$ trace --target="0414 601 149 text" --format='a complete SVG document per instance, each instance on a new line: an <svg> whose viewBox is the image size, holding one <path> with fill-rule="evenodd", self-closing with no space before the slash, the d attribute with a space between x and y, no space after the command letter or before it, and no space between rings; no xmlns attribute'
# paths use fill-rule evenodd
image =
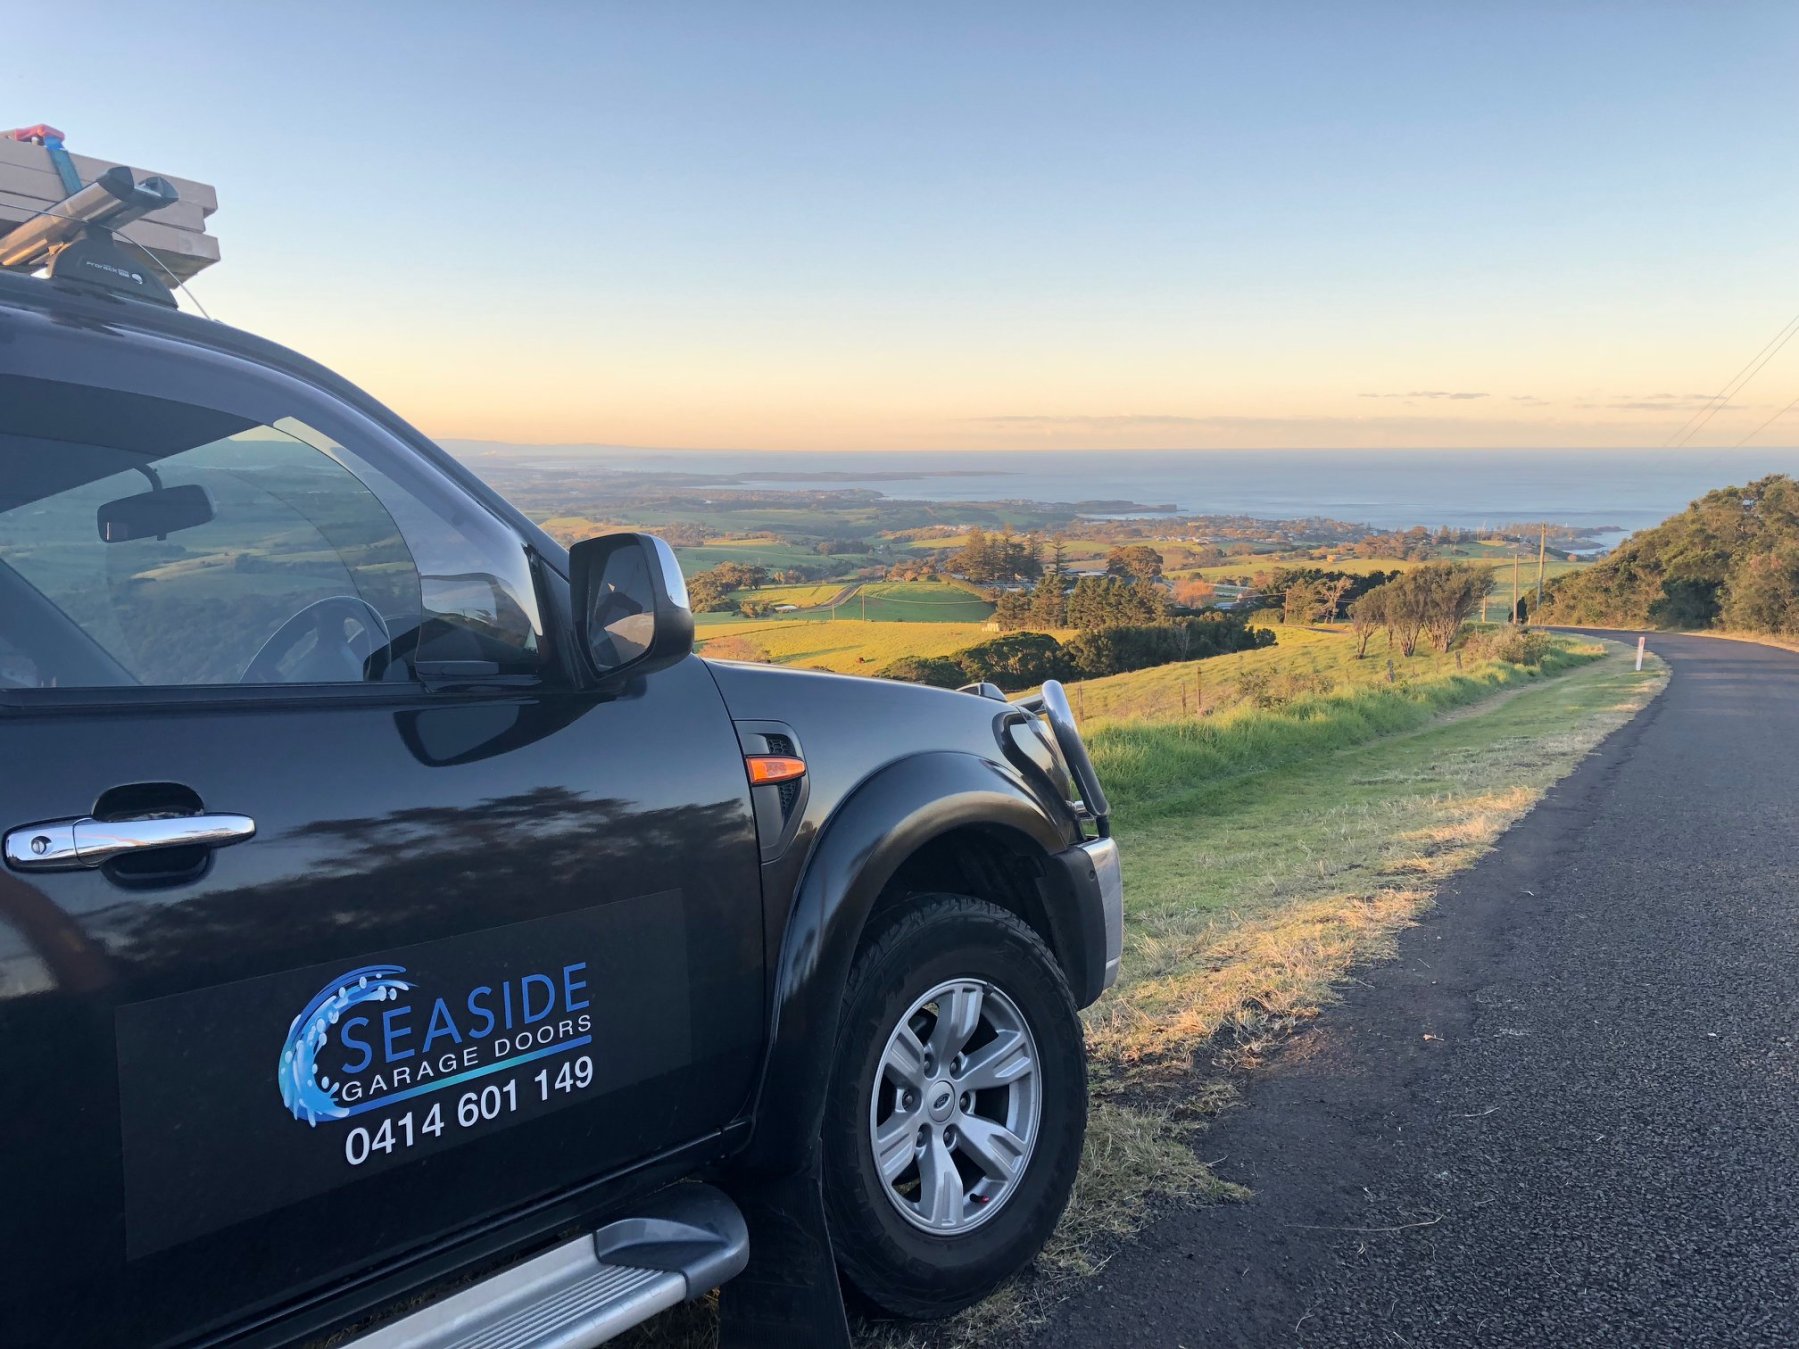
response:
<svg viewBox="0 0 1799 1349"><path fill-rule="evenodd" d="M521 1098L548 1104L556 1094L571 1095L592 1086L594 1079L593 1060L583 1053L573 1059L563 1059L553 1070L546 1066L528 1077L514 1076L460 1093L450 1111L443 1100L432 1103L428 1109L409 1109L372 1126L357 1125L347 1130L344 1147L345 1160L352 1166L360 1166L376 1153L387 1155L407 1151L426 1138L440 1138L447 1129L470 1129L518 1111Z"/></svg>

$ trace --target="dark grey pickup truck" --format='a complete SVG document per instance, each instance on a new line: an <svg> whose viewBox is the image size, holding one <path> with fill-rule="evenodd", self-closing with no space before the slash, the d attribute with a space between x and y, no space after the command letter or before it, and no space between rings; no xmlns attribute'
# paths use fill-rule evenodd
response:
<svg viewBox="0 0 1799 1349"><path fill-rule="evenodd" d="M563 548L397 416L322 368L275 345L177 311L90 231L83 268L0 276L0 1068L9 1091L0 1123L0 1340L9 1346L580 1346L718 1287L725 1344L845 1340L843 1288L888 1315L936 1317L973 1303L1032 1259L1067 1203L1086 1128L1086 1074L1079 1011L1116 977L1122 898L1106 803L1059 687L1032 701L698 659L680 569L660 539L622 533Z"/></svg>

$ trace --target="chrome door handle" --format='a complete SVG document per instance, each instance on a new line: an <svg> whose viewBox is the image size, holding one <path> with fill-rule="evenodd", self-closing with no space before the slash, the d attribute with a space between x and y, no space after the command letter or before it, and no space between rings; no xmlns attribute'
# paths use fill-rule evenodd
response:
<svg viewBox="0 0 1799 1349"><path fill-rule="evenodd" d="M20 870L58 870L94 868L122 855L147 850L190 846L221 847L251 839L257 830L253 818L235 814L205 814L192 816L101 821L88 817L29 825L9 831L4 838L4 858L9 865Z"/></svg>

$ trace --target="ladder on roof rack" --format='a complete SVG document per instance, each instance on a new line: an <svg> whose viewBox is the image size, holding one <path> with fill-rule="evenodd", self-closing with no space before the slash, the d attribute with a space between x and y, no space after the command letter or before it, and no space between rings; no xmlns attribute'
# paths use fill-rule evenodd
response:
<svg viewBox="0 0 1799 1349"><path fill-rule="evenodd" d="M146 215L179 202L179 194L173 185L158 176L139 180L131 169L119 166L107 170L91 183L0 235L0 268L30 272L43 268L52 279L84 289L131 296L169 307L177 307L174 295L143 256L134 259L115 241L114 232Z"/></svg>
<svg viewBox="0 0 1799 1349"><path fill-rule="evenodd" d="M175 287L219 259L218 240L207 232L207 219L217 208L217 192L208 184L69 152L59 129L43 124L10 131L0 128L0 270L49 271L60 282L172 305L162 283ZM110 257L109 243L122 256Z"/></svg>

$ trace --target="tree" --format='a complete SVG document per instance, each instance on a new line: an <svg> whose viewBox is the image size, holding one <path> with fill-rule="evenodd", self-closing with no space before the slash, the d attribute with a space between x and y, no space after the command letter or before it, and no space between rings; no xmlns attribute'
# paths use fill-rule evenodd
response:
<svg viewBox="0 0 1799 1349"><path fill-rule="evenodd" d="M1420 635L1428 632L1437 650L1447 652L1464 623L1478 611L1495 584L1492 569L1465 562L1439 562L1427 563L1398 576L1355 600L1350 607L1351 625L1358 639L1358 659L1365 654L1367 642L1375 627L1385 625L1390 648L1396 641L1403 656L1414 655Z"/></svg>
<svg viewBox="0 0 1799 1349"><path fill-rule="evenodd" d="M1063 651L1081 677L1089 678L1271 645L1275 635L1266 629L1250 627L1244 615L1214 613L1195 618L1157 624L1108 626L1079 633L1064 645Z"/></svg>
<svg viewBox="0 0 1799 1349"><path fill-rule="evenodd" d="M970 647L956 653L954 658L974 681L992 682L1005 691L1020 690L1053 678L1068 678L1072 671L1058 641L1051 635L1026 632L1002 637Z"/></svg>
<svg viewBox="0 0 1799 1349"><path fill-rule="evenodd" d="M1067 626L1081 629L1100 627L1112 620L1110 612L1111 606L1106 580L1084 576L1077 579L1068 597L1066 607Z"/></svg>
<svg viewBox="0 0 1799 1349"><path fill-rule="evenodd" d="M1139 624L1160 622L1166 615L1166 603L1159 586L1150 583L1129 582L1110 575L1101 577L1080 577L1068 598L1066 612L1068 626L1084 630L1122 624Z"/></svg>
<svg viewBox="0 0 1799 1349"><path fill-rule="evenodd" d="M1396 637L1402 656L1410 658L1415 653L1419 637L1423 631L1428 620L1428 600L1424 586L1412 581L1410 575L1401 577L1381 589L1387 591L1384 608L1390 644Z"/></svg>
<svg viewBox="0 0 1799 1349"><path fill-rule="evenodd" d="M1386 610L1387 596L1386 587L1377 587L1354 600L1349 606L1348 612L1352 630L1357 642L1356 659L1364 659L1369 641L1374 631L1385 626L1387 622Z"/></svg>
<svg viewBox="0 0 1799 1349"><path fill-rule="evenodd" d="M971 528L964 546L949 558L948 567L954 573L977 585L994 585L1036 578L1040 568L1037 543L1034 536L1014 537L1008 525L999 536L989 536L977 527Z"/></svg>
<svg viewBox="0 0 1799 1349"><path fill-rule="evenodd" d="M970 528L964 546L951 557L948 564L951 571L979 584L984 583L990 576L992 564L990 548L985 533L978 526Z"/></svg>
<svg viewBox="0 0 1799 1349"><path fill-rule="evenodd" d="M1420 591L1425 627L1438 651L1447 653L1464 623L1478 611L1494 587L1495 577L1491 568L1464 562L1434 562L1418 567L1401 582Z"/></svg>
<svg viewBox="0 0 1799 1349"><path fill-rule="evenodd" d="M1025 591L1007 591L1000 594L996 602L994 618L1002 631L1013 631L1031 627L1033 623L1032 610L1032 597Z"/></svg>
<svg viewBox="0 0 1799 1349"><path fill-rule="evenodd" d="M1319 583L1307 580L1288 586L1283 601L1283 621L1289 624L1300 625L1311 623L1317 616L1324 601L1322 589Z"/></svg>
<svg viewBox="0 0 1799 1349"><path fill-rule="evenodd" d="M1177 582L1172 593L1174 600L1178 605L1191 609L1201 609L1213 603L1216 598L1216 588L1213 583L1199 578L1194 578Z"/></svg>
<svg viewBox="0 0 1799 1349"><path fill-rule="evenodd" d="M1708 493L1683 512L1629 538L1602 561L1551 583L1537 618L1558 623L1587 623L1704 629L1718 624L1773 633L1799 631L1799 586L1790 589L1781 576L1799 560L1799 485L1789 475L1777 474Z"/></svg>
<svg viewBox="0 0 1799 1349"><path fill-rule="evenodd" d="M1061 558L1060 540L1057 539L1050 564L1043 569L1032 592L1029 607L1029 620L1031 625L1039 629L1057 629L1067 626L1067 603L1064 591L1065 581Z"/></svg>
<svg viewBox="0 0 1799 1349"><path fill-rule="evenodd" d="M954 658L906 656L895 660L875 673L880 677L918 683L934 687L955 689L972 682L963 666Z"/></svg>
<svg viewBox="0 0 1799 1349"><path fill-rule="evenodd" d="M1147 545L1134 544L1111 549L1107 559L1107 574L1128 581L1143 583L1152 583L1160 579L1163 573L1164 561L1162 555Z"/></svg>
<svg viewBox="0 0 1799 1349"><path fill-rule="evenodd" d="M1721 607L1722 617L1728 627L1782 635L1799 635L1799 546L1789 545L1784 548L1753 554L1734 570Z"/></svg>
<svg viewBox="0 0 1799 1349"><path fill-rule="evenodd" d="M1340 573L1326 582L1321 583L1321 621L1334 622L1341 617L1346 599L1353 594L1365 593L1366 587L1358 589L1357 578L1349 574Z"/></svg>

